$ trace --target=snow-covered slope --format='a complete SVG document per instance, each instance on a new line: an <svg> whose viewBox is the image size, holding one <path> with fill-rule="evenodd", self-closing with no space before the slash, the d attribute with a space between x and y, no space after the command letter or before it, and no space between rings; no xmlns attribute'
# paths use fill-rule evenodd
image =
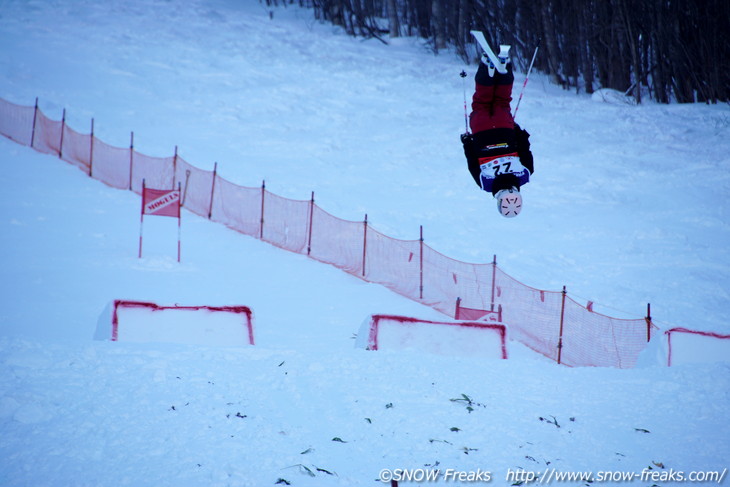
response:
<svg viewBox="0 0 730 487"><path fill-rule="evenodd" d="M438 313L327 266L264 244L186 213L183 217L183 263L174 262L174 230L160 219L146 223L145 259L136 259L140 200L131 193L110 189L61 161L1 139L0 260L4 284L0 305L0 482L4 485L272 485L282 478L294 485L375 485L381 468L430 468L491 471L494 485L509 485L509 469L575 471L724 470L728 457L728 366L724 363L625 370L562 368L514 346L508 361L354 349L354 335L369 313L393 313L440 319ZM681 326L727 332L729 266L728 239L730 116L727 106L627 106L607 104L560 90L533 74L520 109L519 120L532 134L537 173L525 190L526 210L517 220L503 220L467 173L457 136L463 127L463 87L459 70L475 71L446 52L435 58L415 39L397 39L389 45L347 37L296 7L269 11L257 2L62 1L4 2L0 10L0 97L27 106L38 96L45 113L58 119L65 107L70 126L85 132L94 116L96 135L112 145L127 146L133 129L137 151L158 156L170 155L176 144L187 161L209 170L216 161L224 178L251 187L266 179L267 189L287 197L305 199L315 190L318 204L340 218L359 220L366 211L373 227L396 238L415 238L422 223L428 244L454 258L487 263L495 253L505 271L533 287L558 289L565 284L575 298L595 300L597 310L613 315L642 316L648 301L660 327ZM257 346L241 349L91 341L101 310L115 298L150 300L166 304L248 305L255 311Z"/></svg>

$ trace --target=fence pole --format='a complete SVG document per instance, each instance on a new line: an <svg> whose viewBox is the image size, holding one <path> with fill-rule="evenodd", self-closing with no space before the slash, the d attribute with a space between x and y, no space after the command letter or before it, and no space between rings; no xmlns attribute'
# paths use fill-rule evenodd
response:
<svg viewBox="0 0 730 487"><path fill-rule="evenodd" d="M212 179L211 192L209 207L208 218L211 219L212 215L213 204L215 185L217 174L217 162L215 162L214 167Z"/></svg>
<svg viewBox="0 0 730 487"><path fill-rule="evenodd" d="M93 177L93 164L94 142L94 118L92 118L91 121L90 145L90 149L89 170L89 177Z"/></svg>
<svg viewBox="0 0 730 487"><path fill-rule="evenodd" d="M314 191L312 191L311 195L310 206L309 204L308 232L307 255L309 256L311 253L312 229L313 225L314 197Z"/></svg>
<svg viewBox="0 0 730 487"><path fill-rule="evenodd" d="M365 277L366 271L366 263L367 241L368 217L365 213L364 224L364 232L363 247L362 270L362 276Z"/></svg>
<svg viewBox="0 0 730 487"><path fill-rule="evenodd" d="M648 343L651 339L651 328L652 324L651 317L651 304L647 302L647 315L645 319L646 320L647 328L647 341Z"/></svg>
<svg viewBox="0 0 730 487"><path fill-rule="evenodd" d="M178 146L176 145L174 149L173 166L173 187L175 186L176 180L177 158L178 160ZM187 182L186 185L187 187Z"/></svg>
<svg viewBox="0 0 730 487"><path fill-rule="evenodd" d="M566 287L563 285L562 296L561 310L559 335L558 346L558 356L557 363L561 365L562 352L563 342L562 344L563 336L564 320L564 316L566 296Z"/></svg>
<svg viewBox="0 0 730 487"><path fill-rule="evenodd" d="M459 297L457 297L456 301L454 317L455 320L459 320L460 318L460 306L461 298Z"/></svg>
<svg viewBox="0 0 730 487"><path fill-rule="evenodd" d="M180 197L181 189L181 183L178 183L178 231L177 254L177 262L180 263L181 259L181 201ZM173 187L174 190L174 184Z"/></svg>
<svg viewBox="0 0 730 487"><path fill-rule="evenodd" d="M492 269L492 273L491 296L491 300L490 311L493 312L494 308L496 280L496 274L497 258L495 253L493 257Z"/></svg>
<svg viewBox="0 0 730 487"><path fill-rule="evenodd" d="M185 206L187 191L189 184L189 179L191 172L188 168L186 171L186 178L185 180L186 182L184 191L182 195L181 206Z"/></svg>
<svg viewBox="0 0 730 487"><path fill-rule="evenodd" d="M66 115L66 110L64 107L62 114L62 122L60 138L59 149L59 158L62 159L62 155L64 138L65 127Z"/></svg>
<svg viewBox="0 0 730 487"><path fill-rule="evenodd" d="M420 229L420 272L419 295L419 299L423 299L423 291L424 287L423 283L424 267L423 261L424 262L423 248L424 246L423 227L421 224Z"/></svg>
<svg viewBox="0 0 730 487"><path fill-rule="evenodd" d="M262 181L261 194L261 205L260 228L260 233L259 237L262 241L263 239L264 220L265 200L265 180Z"/></svg>
<svg viewBox="0 0 730 487"><path fill-rule="evenodd" d="M130 157L129 180L129 189L131 192L132 188L133 175L134 147L134 133L135 132L131 131L130 146Z"/></svg>
<svg viewBox="0 0 730 487"><path fill-rule="evenodd" d="M142 182L141 201L141 207L140 228L139 245L138 258L142 257L143 233L144 208L145 199L145 182L144 178Z"/></svg>
<svg viewBox="0 0 730 487"><path fill-rule="evenodd" d="M38 109L38 98L37 96L35 100L34 111L34 115L33 119L32 130L30 146L32 149L34 146L35 134L36 128Z"/></svg>
<svg viewBox="0 0 730 487"><path fill-rule="evenodd" d="M672 364L672 352L671 335L672 329L665 331L665 333L667 337L667 365L669 368Z"/></svg>

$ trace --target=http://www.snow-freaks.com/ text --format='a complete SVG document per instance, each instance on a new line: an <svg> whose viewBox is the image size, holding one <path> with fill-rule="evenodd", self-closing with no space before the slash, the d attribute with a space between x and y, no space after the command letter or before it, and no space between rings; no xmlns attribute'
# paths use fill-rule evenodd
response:
<svg viewBox="0 0 730 487"><path fill-rule="evenodd" d="M728 470L682 471L671 469L659 469L645 468L639 472L623 471L598 471L594 472L582 471L561 471L557 469L548 467L542 471L535 471L520 469L507 469L506 473L500 477L511 485L547 484L569 482L608 483L612 482L621 483L636 481L640 482L689 483L704 482L721 484L726 476ZM397 469L382 469L379 474L379 480L384 483L423 483L436 482L457 484L462 483L491 483L500 479L493 471L480 469L470 470L417 468L413 469Z"/></svg>

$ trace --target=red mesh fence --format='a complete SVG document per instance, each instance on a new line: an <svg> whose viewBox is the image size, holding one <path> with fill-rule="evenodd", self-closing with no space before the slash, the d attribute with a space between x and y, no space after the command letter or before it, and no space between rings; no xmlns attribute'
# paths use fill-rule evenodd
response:
<svg viewBox="0 0 730 487"><path fill-rule="evenodd" d="M110 145L93 136L90 175L94 178L99 180L113 187L121 189L129 189L131 178L131 152L129 148L121 148Z"/></svg>
<svg viewBox="0 0 730 487"><path fill-rule="evenodd" d="M216 183L216 189L213 201L212 219L217 222L222 223L230 228L250 236L259 237L261 232L261 189L239 186L217 176ZM183 206L187 205L184 201Z"/></svg>
<svg viewBox="0 0 730 487"><path fill-rule="evenodd" d="M588 363L597 366L614 366L622 368L630 368L635 366L639 355L647 343L647 319L630 320L613 318L590 311L567 296L565 302L565 309L564 328L562 342L562 363L569 365L582 365Z"/></svg>
<svg viewBox="0 0 730 487"><path fill-rule="evenodd" d="M263 215L261 238L265 241L284 249L301 254L307 252L311 208L312 202L287 199L261 188Z"/></svg>
<svg viewBox="0 0 730 487"><path fill-rule="evenodd" d="M23 145L30 146L32 142L33 133L34 117L35 113L40 111L32 107L21 106L8 102L0 97L0 133L13 140Z"/></svg>
<svg viewBox="0 0 730 487"><path fill-rule="evenodd" d="M181 181L183 194L183 204L185 208L200 216L207 218L211 216L214 191L215 191L214 184L216 180L214 172L202 170L186 162L182 158L178 157L176 161L174 177L175 184Z"/></svg>
<svg viewBox="0 0 730 487"><path fill-rule="evenodd" d="M562 297L561 293L535 289L525 285L506 274L498 266L495 270L495 285L494 290L495 302L502 306L503 314L503 321L510 324L511 337L516 339L530 348L554 360L558 360L558 347L560 340L561 306Z"/></svg>
<svg viewBox="0 0 730 487"><path fill-rule="evenodd" d="M499 309L502 321L508 325L510 337L551 359L570 366L594 366L633 367L646 344L652 325L649 318L625 320L598 314L572 300L565 292L539 290L525 285L506 274L495 264L474 264L455 260L434 250L421 240L399 240L384 235L368 225L366 216L363 221L345 221L330 214L314 203L314 198L308 201L287 199L261 188L244 187L229 182L213 171L202 170L186 162L176 154L171 157L151 157L129 148L112 147L90 134L77 133L62 122L50 120L37 107L22 107L0 99L0 133L20 143L59 157L79 167L91 176L113 187L140 193L143 179L147 187L161 189L182 188L182 206L196 214L287 250L330 264L367 281L381 284L398 293L453 317L459 308L461 316L486 316L492 320Z"/></svg>
<svg viewBox="0 0 730 487"><path fill-rule="evenodd" d="M362 222L345 221L333 216L315 205L313 206L311 241L309 256L316 260L331 264L353 275L363 277L365 231L366 225Z"/></svg>
<svg viewBox="0 0 730 487"><path fill-rule="evenodd" d="M421 257L423 245L421 241L405 240L400 240L389 237L377 231L371 227L368 227L366 244L365 273L364 278L368 281L381 284L402 295L414 299L420 299L422 286L422 261Z"/></svg>
<svg viewBox="0 0 730 487"><path fill-rule="evenodd" d="M63 142L59 156L66 161L80 168L89 175L91 163L91 154L92 136L89 134L82 134L73 130L64 124L63 137Z"/></svg>
<svg viewBox="0 0 730 487"><path fill-rule="evenodd" d="M142 187L142 181L145 181L145 185L150 188L169 189L177 189L177 184L174 180L174 169L175 157L152 157L132 150L132 156L131 179L132 183L131 188L134 192L140 194Z"/></svg>
<svg viewBox="0 0 730 487"><path fill-rule="evenodd" d="M448 315L453 317L455 313L455 302L460 297L463 307L481 310L490 310L490 303L492 275L492 265L486 264L473 264L460 261L450 258L424 245L423 268L424 275L423 298L424 303Z"/></svg>
<svg viewBox="0 0 730 487"><path fill-rule="evenodd" d="M33 135L33 147L37 150L44 153L58 155L61 150L62 137L61 136L63 125L48 118L40 110L36 110L35 129Z"/></svg>

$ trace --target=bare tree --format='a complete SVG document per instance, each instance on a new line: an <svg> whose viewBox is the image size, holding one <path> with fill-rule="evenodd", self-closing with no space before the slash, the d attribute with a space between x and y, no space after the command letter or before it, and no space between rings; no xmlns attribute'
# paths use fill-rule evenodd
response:
<svg viewBox="0 0 730 487"><path fill-rule="evenodd" d="M446 48L445 29L445 22L442 5L442 0L431 0L431 21L433 33L434 47L437 52L442 49Z"/></svg>
<svg viewBox="0 0 730 487"><path fill-rule="evenodd" d="M538 41L542 40L543 49L534 67L549 74L554 83L591 93L596 86L630 92L640 102L646 89L657 102L730 101L730 0L298 0L300 5L313 8L317 19L341 25L349 34L381 38L381 34L416 36L431 40L435 52L451 45L466 62L473 51L470 29L484 30L489 43L511 43L515 65L524 69ZM296 0L259 0L269 5L285 4ZM388 28L379 27L387 22Z"/></svg>
<svg viewBox="0 0 730 487"><path fill-rule="evenodd" d="M387 0L387 11L389 23L389 37L394 38L400 37L400 27L397 4L397 0Z"/></svg>

